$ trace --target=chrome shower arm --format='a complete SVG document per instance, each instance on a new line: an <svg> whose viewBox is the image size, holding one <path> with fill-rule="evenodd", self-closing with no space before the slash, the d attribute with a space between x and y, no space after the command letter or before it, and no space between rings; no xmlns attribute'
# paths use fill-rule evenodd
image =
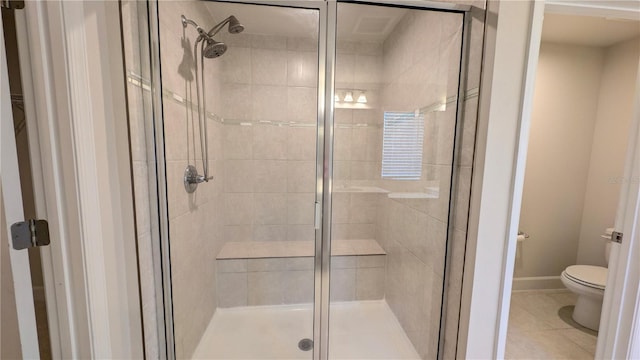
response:
<svg viewBox="0 0 640 360"><path fill-rule="evenodd" d="M181 15L181 21L184 29L185 28L189 25L192 25L197 31L199 35L199 36L196 42L198 42L205 38L209 38L210 36L206 33L204 29L199 26L195 21L187 18L183 15Z"/></svg>
<svg viewBox="0 0 640 360"><path fill-rule="evenodd" d="M195 27L196 28L200 27L199 26L196 22L192 20L187 18L183 15L181 15L181 21L184 27L186 28L189 24Z"/></svg>
<svg viewBox="0 0 640 360"><path fill-rule="evenodd" d="M208 36L211 37L215 36L217 33L221 31L226 24L228 24L231 19L231 16L221 22L210 29L207 33Z"/></svg>

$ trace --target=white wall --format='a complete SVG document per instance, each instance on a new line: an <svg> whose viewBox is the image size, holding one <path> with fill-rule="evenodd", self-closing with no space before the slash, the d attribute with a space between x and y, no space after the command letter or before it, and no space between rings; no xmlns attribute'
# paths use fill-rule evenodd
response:
<svg viewBox="0 0 640 360"><path fill-rule="evenodd" d="M622 182L629 127L633 112L633 98L635 91L637 70L640 53L640 39L636 38L605 49L604 61L595 126L587 183L577 256L577 263L605 266L604 249L605 243L599 235L603 233L604 229L613 226Z"/></svg>
<svg viewBox="0 0 640 360"><path fill-rule="evenodd" d="M8 231L4 214L4 208L0 205L0 290L0 323L2 324L0 332L0 358L4 359L21 358L22 354L20 343L20 337L18 331L18 323L11 265L10 266ZM0 204L3 204L2 191L0 186Z"/></svg>
<svg viewBox="0 0 640 360"><path fill-rule="evenodd" d="M519 199L521 195L523 177L521 168L516 166L516 159L526 144L520 147L519 142L525 139L520 128L528 128L530 105L530 95L528 86L533 80L536 72L528 73L527 64L537 58L541 28L542 2L526 1L488 1L482 79L479 102L477 140L471 196L460 321L459 349L457 358L476 359L503 358L509 305L504 293L510 293L512 261L516 249L509 241L515 239L514 221L519 217ZM516 207L511 208L515 197ZM529 47L530 37L533 41Z"/></svg>
<svg viewBox="0 0 640 360"><path fill-rule="evenodd" d="M519 247L521 252L515 267L515 277L559 276L566 267L575 263L577 254L584 197L587 186L591 149L597 110L600 82L605 53L602 48L562 44L542 43L540 50L539 63L535 87L528 153L525 174L524 192L519 227L531 236Z"/></svg>
<svg viewBox="0 0 640 360"><path fill-rule="evenodd" d="M637 38L608 48L546 43L541 46L528 153L520 228L531 236L520 248L521 253L516 262L514 288L532 286L517 282L519 277L558 276L567 266L578 263L605 266L604 241L600 236L606 228L613 226L623 173L624 163L640 45ZM540 283L541 287L559 283Z"/></svg>

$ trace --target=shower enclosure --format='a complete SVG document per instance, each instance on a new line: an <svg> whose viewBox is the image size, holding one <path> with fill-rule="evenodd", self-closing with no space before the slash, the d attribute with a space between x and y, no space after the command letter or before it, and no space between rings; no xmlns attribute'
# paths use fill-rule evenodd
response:
<svg viewBox="0 0 640 360"><path fill-rule="evenodd" d="M156 333L145 323L147 343L157 335L157 346L171 358L276 359L431 359L444 356L447 315L458 311L447 311L453 246L464 247L468 197L457 195L469 188L475 122L467 126L462 113L465 102L470 15L470 7L446 2L264 1L215 1L151 2L142 6L134 1L123 4L123 15L135 8L148 16L150 54L134 49L150 59L150 68L128 64L130 111L135 107L134 94L146 98L137 102L145 111L140 127L131 128L133 143L146 134L145 171L150 174L151 214L157 213L157 223L149 236L150 274L142 276L143 300L158 315L150 321L163 330ZM185 168L201 164L206 176L185 173ZM473 135L462 144L463 127Z"/></svg>

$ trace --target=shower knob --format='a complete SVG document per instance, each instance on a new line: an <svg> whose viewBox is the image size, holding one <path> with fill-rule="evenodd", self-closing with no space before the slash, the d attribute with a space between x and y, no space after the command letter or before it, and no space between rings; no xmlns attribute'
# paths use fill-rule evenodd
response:
<svg viewBox="0 0 640 360"><path fill-rule="evenodd" d="M192 165L188 165L185 170L184 175L184 186L187 193L193 193L197 188L198 184L203 182L207 182L213 178L213 176L206 177L198 174L196 167Z"/></svg>

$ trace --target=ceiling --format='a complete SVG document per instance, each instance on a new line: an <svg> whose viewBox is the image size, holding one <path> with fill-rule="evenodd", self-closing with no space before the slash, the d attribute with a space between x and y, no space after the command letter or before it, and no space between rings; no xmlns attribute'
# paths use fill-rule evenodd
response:
<svg viewBox="0 0 640 360"><path fill-rule="evenodd" d="M232 14L236 16L245 27L245 32L249 34L256 34L316 38L319 31L319 14L317 10L272 6L237 4L217 2L207 2L206 7L217 22ZM340 4L338 15L338 38L344 40L382 41L386 38L407 11L406 9L377 6L366 6L350 4Z"/></svg>
<svg viewBox="0 0 640 360"><path fill-rule="evenodd" d="M542 32L542 41L600 47L607 47L617 43L635 38L640 36L640 21L614 19L610 19L599 17L545 13Z"/></svg>
<svg viewBox="0 0 640 360"><path fill-rule="evenodd" d="M238 4L219 2L205 2L207 8L216 21L220 21L233 13L245 27L245 33L256 34L301 37L316 38L319 30L319 13L315 10L273 6ZM545 13L542 34L542 41L604 47L640 36L640 21L613 19L599 17ZM380 6L366 6L342 3L338 12L338 38L342 40L369 41L383 41L406 13L407 9Z"/></svg>

